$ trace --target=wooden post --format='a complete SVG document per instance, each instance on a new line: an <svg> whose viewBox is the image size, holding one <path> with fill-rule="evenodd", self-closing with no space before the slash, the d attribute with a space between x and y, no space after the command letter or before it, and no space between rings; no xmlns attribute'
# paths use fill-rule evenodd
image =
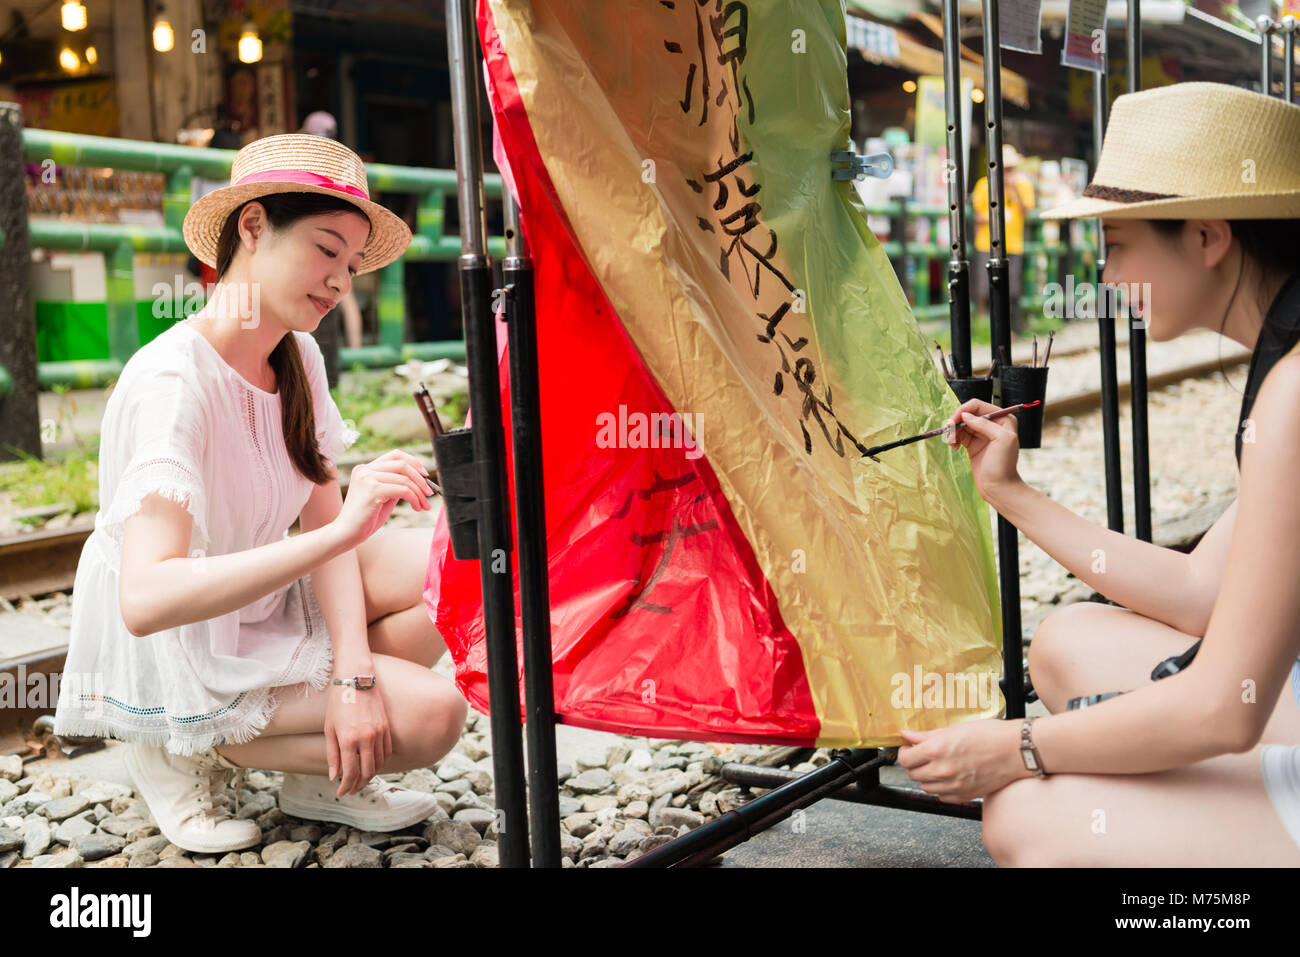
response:
<svg viewBox="0 0 1300 957"><path fill-rule="evenodd" d="M42 453L38 401L35 313L31 287L31 265L22 130L22 114L19 104L0 102L0 231L4 235L0 242L0 365L8 374L0 378L13 381L8 394L0 394L0 461L12 461L19 457L15 449L40 458Z"/></svg>

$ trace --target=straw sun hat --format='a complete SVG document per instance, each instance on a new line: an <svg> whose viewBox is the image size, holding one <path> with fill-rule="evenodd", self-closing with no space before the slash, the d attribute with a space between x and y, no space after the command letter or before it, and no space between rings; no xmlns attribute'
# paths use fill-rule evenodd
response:
<svg viewBox="0 0 1300 957"><path fill-rule="evenodd" d="M263 137L240 148L232 164L231 184L201 197L188 211L181 230L188 247L199 260L215 268L219 235L230 213L247 201L276 193L307 192L337 197L353 204L368 217L373 227L363 251L358 274L366 273L389 264L401 256L411 241L411 231L401 218L369 198L364 165L360 157L341 143L310 134L288 134Z"/></svg>
<svg viewBox="0 0 1300 957"><path fill-rule="evenodd" d="M1095 175L1080 198L1040 213L1040 218L1110 217L1144 219L1175 219L1198 218L1247 219L1300 218L1300 106L1227 84L1203 82L1185 82L1120 96L1114 101Z"/></svg>

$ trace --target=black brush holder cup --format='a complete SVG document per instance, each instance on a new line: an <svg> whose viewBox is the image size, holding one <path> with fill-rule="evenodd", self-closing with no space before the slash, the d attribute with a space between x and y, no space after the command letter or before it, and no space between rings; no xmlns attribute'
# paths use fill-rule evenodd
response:
<svg viewBox="0 0 1300 957"><path fill-rule="evenodd" d="M1015 412L1020 449L1040 449L1045 406L1045 396L1048 368L1022 365L1001 366L993 377L992 403L1000 408L1038 400L1040 404L1030 409L1022 409Z"/></svg>
<svg viewBox="0 0 1300 957"><path fill-rule="evenodd" d="M986 402L992 402L992 396L993 380L986 377L973 377L971 378L956 378L947 380L949 386L960 402L964 403L971 399L979 399Z"/></svg>
<svg viewBox="0 0 1300 957"><path fill-rule="evenodd" d="M480 509L480 471L474 458L473 435L470 428L450 430L434 438L433 443L444 500L453 555L459 560L478 559L478 534L477 527Z"/></svg>

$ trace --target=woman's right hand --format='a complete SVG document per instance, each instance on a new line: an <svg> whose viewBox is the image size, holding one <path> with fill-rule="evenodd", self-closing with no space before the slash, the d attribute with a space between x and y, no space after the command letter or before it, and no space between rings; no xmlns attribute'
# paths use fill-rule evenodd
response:
<svg viewBox="0 0 1300 957"><path fill-rule="evenodd" d="M428 498L431 493L426 480L429 473L418 459L406 452L394 449L371 461L354 467L340 513L331 524L337 528L351 547L357 547L385 524L399 499L407 500L417 511L432 510Z"/></svg>
<svg viewBox="0 0 1300 957"><path fill-rule="evenodd" d="M948 425L964 423L962 427L955 428L944 437L953 448L965 447L970 459L972 472L979 494L992 505L999 493L1021 481L1017 468L1019 450L1017 422L1014 412L992 420L980 417L996 410L1000 407L978 399L970 399L959 407L948 420Z"/></svg>

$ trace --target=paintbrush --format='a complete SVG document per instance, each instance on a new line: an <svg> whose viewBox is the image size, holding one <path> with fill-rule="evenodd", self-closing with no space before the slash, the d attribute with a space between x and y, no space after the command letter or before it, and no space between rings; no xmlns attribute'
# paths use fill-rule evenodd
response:
<svg viewBox="0 0 1300 957"><path fill-rule="evenodd" d="M939 353L942 369L946 379L951 380L953 377L949 370L947 362L941 347L937 340L935 340L934 344Z"/></svg>
<svg viewBox="0 0 1300 957"><path fill-rule="evenodd" d="M879 462L875 454L897 447L908 444L930 437L938 436L958 428L966 426L964 422L960 422L867 449L863 455ZM996 410L980 417L986 419L993 419L1022 409L1035 407L1040 404L1042 400L1034 401Z"/></svg>
<svg viewBox="0 0 1300 957"><path fill-rule="evenodd" d="M1043 367L1047 366L1053 339L1054 333L1049 333L1049 339L1044 356Z"/></svg>
<svg viewBox="0 0 1300 957"><path fill-rule="evenodd" d="M426 422L432 440L445 433L433 401L424 383L420 381L419 388L413 394L420 411ZM437 494L444 494L440 485L430 479L426 479L426 483L431 486ZM437 475L436 464L434 474ZM436 444L434 448L436 458Z"/></svg>

